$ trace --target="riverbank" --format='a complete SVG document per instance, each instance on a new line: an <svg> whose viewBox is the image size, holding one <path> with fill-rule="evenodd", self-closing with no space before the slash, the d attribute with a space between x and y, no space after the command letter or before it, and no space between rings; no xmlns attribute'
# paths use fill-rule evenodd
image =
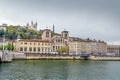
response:
<svg viewBox="0 0 120 80"><path fill-rule="evenodd" d="M56 57L50 56L45 56L47 57L43 56L45 57L27 57L25 58L29 60L32 59L43 59L56 60L82 60L86 59L78 56L75 57L73 56L69 57L71 56L64 56L66 57L62 56L54 56Z"/></svg>
<svg viewBox="0 0 120 80"><path fill-rule="evenodd" d="M97 56L98 57L93 56L87 57L89 58L85 58L78 56L58 56L60 55L52 56L38 55L27 55L23 53L17 53L13 54L13 59L16 60L91 60L104 61L120 61L120 57L99 57Z"/></svg>
<svg viewBox="0 0 120 80"><path fill-rule="evenodd" d="M94 60L94 61L120 61L120 57L88 57L88 58L79 57L79 56L77 56L75 57L75 56L72 56L70 57L70 56L66 56L65 58L64 56L56 56L56 57L47 56L47 57L26 57L26 58L21 58L21 59L27 59L27 60ZM18 59L14 59L14 60L18 60ZM20 59L19 60L20 60Z"/></svg>
<svg viewBox="0 0 120 80"><path fill-rule="evenodd" d="M92 56L91 55L90 60L103 61L120 61L120 57L98 57Z"/></svg>

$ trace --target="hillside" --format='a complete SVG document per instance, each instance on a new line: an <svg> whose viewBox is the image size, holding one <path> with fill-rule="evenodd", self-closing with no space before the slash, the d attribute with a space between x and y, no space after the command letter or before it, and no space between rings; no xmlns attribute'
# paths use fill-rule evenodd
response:
<svg viewBox="0 0 120 80"><path fill-rule="evenodd" d="M41 39L41 36L42 32L38 31L31 30L25 27L18 26L14 26L10 25L12 26L7 26L6 29L6 31L0 30L0 38L2 38L5 33L5 38L8 39L9 39L13 40L18 38L25 39Z"/></svg>
<svg viewBox="0 0 120 80"><path fill-rule="evenodd" d="M5 38L8 39L13 40L18 38L23 39L41 39L41 37L43 30L37 31L29 29L26 27L21 26L17 26L9 25L11 26L6 26L6 31L0 30L0 38L3 38L4 33L5 34ZM58 33L54 33L52 32L51 34L52 36Z"/></svg>

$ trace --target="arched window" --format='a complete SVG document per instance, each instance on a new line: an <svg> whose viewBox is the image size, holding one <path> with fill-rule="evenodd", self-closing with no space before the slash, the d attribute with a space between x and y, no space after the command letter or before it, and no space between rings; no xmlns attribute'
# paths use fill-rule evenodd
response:
<svg viewBox="0 0 120 80"><path fill-rule="evenodd" d="M27 47L24 47L24 51L27 51Z"/></svg>
<svg viewBox="0 0 120 80"><path fill-rule="evenodd" d="M30 46L29 49L30 53L32 50L32 48Z"/></svg>
<svg viewBox="0 0 120 80"><path fill-rule="evenodd" d="M38 47L38 52L40 52L40 47Z"/></svg>
<svg viewBox="0 0 120 80"><path fill-rule="evenodd" d="M49 31L46 31L46 37L49 37Z"/></svg>
<svg viewBox="0 0 120 80"><path fill-rule="evenodd" d="M20 47L20 51L23 51L23 47Z"/></svg>
<svg viewBox="0 0 120 80"><path fill-rule="evenodd" d="M34 46L33 51L36 51L36 47L35 48Z"/></svg>

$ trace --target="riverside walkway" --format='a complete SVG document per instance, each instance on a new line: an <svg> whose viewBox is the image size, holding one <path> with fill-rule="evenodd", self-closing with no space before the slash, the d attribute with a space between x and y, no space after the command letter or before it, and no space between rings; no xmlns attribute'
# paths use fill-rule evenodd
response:
<svg viewBox="0 0 120 80"><path fill-rule="evenodd" d="M120 57L119 56L113 57L107 56L103 57L99 56L95 57L96 56L90 56L91 61L92 60L103 61L120 61Z"/></svg>

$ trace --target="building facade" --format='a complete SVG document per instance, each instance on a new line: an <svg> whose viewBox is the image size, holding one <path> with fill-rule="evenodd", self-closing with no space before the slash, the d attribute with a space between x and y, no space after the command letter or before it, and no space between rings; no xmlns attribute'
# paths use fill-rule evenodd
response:
<svg viewBox="0 0 120 80"><path fill-rule="evenodd" d="M51 41L52 37L51 34L51 30L50 29L47 29L43 30L42 36L42 40L47 40Z"/></svg>
<svg viewBox="0 0 120 80"><path fill-rule="evenodd" d="M75 39L77 40L72 39L71 41L70 39L69 46L69 53L79 54L80 53L99 53L103 54L107 53L107 44L105 42L99 41L87 40Z"/></svg>
<svg viewBox="0 0 120 80"><path fill-rule="evenodd" d="M120 45L107 45L107 53L110 53L120 55Z"/></svg>
<svg viewBox="0 0 120 80"><path fill-rule="evenodd" d="M107 43L102 41L91 41L91 53L97 53L106 54L107 52Z"/></svg>
<svg viewBox="0 0 120 80"><path fill-rule="evenodd" d="M69 32L67 31L62 31L61 34L56 34L52 36L52 31L49 29L45 29L44 31L43 29L42 40L48 40L52 42L52 50L50 51L54 52L58 51L57 50L62 48L63 47L68 47L69 37Z"/></svg>
<svg viewBox="0 0 120 80"><path fill-rule="evenodd" d="M69 53L77 54L84 53L90 53L91 47L90 46L90 42L82 40L77 40L75 41L70 41L69 44Z"/></svg>
<svg viewBox="0 0 120 80"><path fill-rule="evenodd" d="M43 54L52 52L51 51L51 42L46 40L32 40L28 39L30 40L24 39L20 39L16 40L16 41L14 45L15 49L14 50L18 52L29 53L38 53Z"/></svg>

